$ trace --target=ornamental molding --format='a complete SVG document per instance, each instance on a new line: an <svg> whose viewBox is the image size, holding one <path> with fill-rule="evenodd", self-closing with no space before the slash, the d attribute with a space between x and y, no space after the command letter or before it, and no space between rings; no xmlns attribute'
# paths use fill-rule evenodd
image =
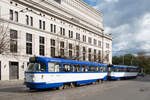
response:
<svg viewBox="0 0 150 100"><path fill-rule="evenodd" d="M65 21L79 27L84 29L97 35L102 37L106 37L103 35L103 31L104 31L101 27L99 31L88 26L84 24L77 22L76 22L72 20L70 20L72 19L55 11L46 7L47 6L44 6L32 0L12 0L14 1L29 7L41 12L43 12L48 15L55 17L62 20L63 21ZM64 9L63 8L59 6L60 5L54 2L50 2L49 5L54 7L60 10L60 11L63 10L64 12ZM69 14L71 13L69 13L65 11L65 12ZM111 39L111 38L112 37L108 38ZM96 28L95 25L94 27Z"/></svg>

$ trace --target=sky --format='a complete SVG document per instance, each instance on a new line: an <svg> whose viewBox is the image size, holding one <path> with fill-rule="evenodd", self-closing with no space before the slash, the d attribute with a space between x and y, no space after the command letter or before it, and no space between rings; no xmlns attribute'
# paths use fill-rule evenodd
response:
<svg viewBox="0 0 150 100"><path fill-rule="evenodd" d="M113 55L118 55L126 53L148 52L150 52L150 0L82 0L84 1L88 4L94 8L98 10L102 13L103 19L103 23L104 29L106 34L112 34L113 40Z"/></svg>

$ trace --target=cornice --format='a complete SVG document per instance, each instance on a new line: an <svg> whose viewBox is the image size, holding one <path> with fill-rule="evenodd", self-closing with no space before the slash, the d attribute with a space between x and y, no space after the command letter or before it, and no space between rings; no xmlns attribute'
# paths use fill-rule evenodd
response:
<svg viewBox="0 0 150 100"><path fill-rule="evenodd" d="M102 17L99 11L99 13L95 12L95 10L97 10L89 6L82 1L80 0L73 0L70 2L77 4L78 6L78 7L73 5L72 5L74 8L79 9L79 6L82 8L81 11L83 13L90 16L91 17L92 17L98 21L102 22L103 21L99 19L102 19ZM67 3L69 6L70 4L67 0L63 0L63 2ZM85 11L83 11L84 8ZM94 11L92 10L94 9ZM88 11L87 12L87 10L88 10ZM92 14L92 15L91 16L91 14ZM96 17L95 18L95 16L96 16Z"/></svg>
<svg viewBox="0 0 150 100"><path fill-rule="evenodd" d="M45 2L45 3L55 7L56 8L72 16L77 19L79 19L79 20L84 22L96 28L98 28L97 25L93 24L94 23L89 23L89 21L84 19L83 21L83 18L80 17L80 15L76 15L70 11L66 8L62 6L61 5L54 2L43 1ZM103 28L99 27L99 29L103 30ZM76 2L73 0L72 0L72 2ZM66 0L62 1L64 2Z"/></svg>
<svg viewBox="0 0 150 100"><path fill-rule="evenodd" d="M101 31L97 31L83 24L72 21L70 18L57 12L46 7L41 5L41 4L35 2L31 0L12 0L14 1L25 5L29 7L37 10L46 14L57 18L72 24L79 27L89 31L90 32L91 32L102 37L103 35L103 34L99 32ZM56 4L51 4L51 6L53 6L57 8ZM102 31L104 30L102 29L101 29Z"/></svg>
<svg viewBox="0 0 150 100"><path fill-rule="evenodd" d="M30 0L12 0L17 2L23 4L29 7L37 10L46 14L57 18L72 24L79 27L89 31L90 32L94 33L98 35L103 35L99 32L101 31L98 31L87 26L81 23L78 23L73 21L68 17L57 12L53 10L41 5L38 3L34 2ZM51 6L55 6L56 7L55 5L51 5ZM101 30L103 30L102 28Z"/></svg>
<svg viewBox="0 0 150 100"><path fill-rule="evenodd" d="M97 14L102 17L102 13L94 8L90 6L82 0L74 0L78 2L88 9L92 12L96 13Z"/></svg>

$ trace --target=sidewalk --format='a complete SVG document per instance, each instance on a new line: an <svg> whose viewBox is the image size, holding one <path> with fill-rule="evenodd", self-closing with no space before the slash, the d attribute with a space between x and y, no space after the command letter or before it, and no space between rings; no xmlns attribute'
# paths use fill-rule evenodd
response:
<svg viewBox="0 0 150 100"><path fill-rule="evenodd" d="M12 86L23 85L24 81L25 80L12 80L2 81L1 79L0 83L0 87L7 86Z"/></svg>

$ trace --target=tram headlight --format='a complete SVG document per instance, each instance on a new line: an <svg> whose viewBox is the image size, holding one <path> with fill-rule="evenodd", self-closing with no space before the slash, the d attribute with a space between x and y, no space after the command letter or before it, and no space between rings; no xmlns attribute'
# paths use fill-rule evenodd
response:
<svg viewBox="0 0 150 100"><path fill-rule="evenodd" d="M33 83L35 76L34 74L33 74L30 76Z"/></svg>

